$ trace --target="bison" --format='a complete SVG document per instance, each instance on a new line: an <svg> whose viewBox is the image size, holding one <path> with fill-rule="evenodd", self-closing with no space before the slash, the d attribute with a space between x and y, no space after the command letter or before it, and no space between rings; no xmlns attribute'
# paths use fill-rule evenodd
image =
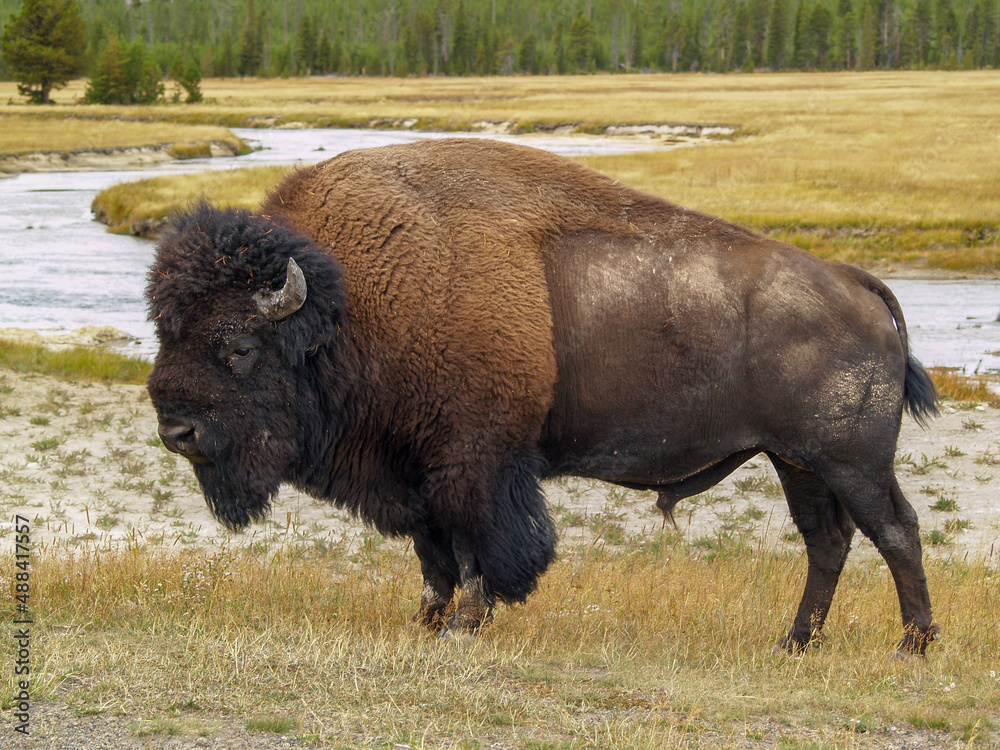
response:
<svg viewBox="0 0 1000 750"><path fill-rule="evenodd" d="M808 575L796 618L781 646L796 651L818 638L857 527L870 538L886 561L897 588L903 627L900 654L922 653L936 633L922 561L917 516L898 486L892 463L904 408L921 422L936 412L936 391L925 370L909 353L903 313L887 286L861 269L829 262L724 221L637 191L567 159L523 146L478 139L447 139L349 152L287 176L256 212L197 206L178 218L158 247L145 291L160 346L148 384L164 446L190 459L213 515L234 530L263 517L282 481L349 510L384 534L411 536L422 569L423 593L413 621L442 633L473 633L490 621L496 602L523 602L554 557L557 535L538 482L553 475L580 475L658 493L657 505L668 515L677 502L713 486L754 455L764 453L774 465L808 554Z"/></svg>

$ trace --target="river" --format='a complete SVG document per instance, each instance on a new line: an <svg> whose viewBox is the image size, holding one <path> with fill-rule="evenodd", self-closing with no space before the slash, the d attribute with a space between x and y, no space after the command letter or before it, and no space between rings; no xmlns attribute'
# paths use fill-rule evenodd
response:
<svg viewBox="0 0 1000 750"><path fill-rule="evenodd" d="M243 157L169 163L149 168L123 171L27 173L0 181L0 258L0 328L19 327L49 332L72 330L85 325L107 325L127 331L138 339L130 351L147 356L155 352L156 344L141 295L154 247L151 241L111 234L91 216L90 205L95 195L106 186L156 175L272 163L312 163L349 149L399 143L444 135L393 131L325 130L234 130L237 134L260 149ZM914 354L926 364L958 367L967 372L1000 372L1000 282L983 280L939 281L886 279L903 306ZM662 147L654 141L593 136L529 136L503 136L566 155L610 153Z"/></svg>

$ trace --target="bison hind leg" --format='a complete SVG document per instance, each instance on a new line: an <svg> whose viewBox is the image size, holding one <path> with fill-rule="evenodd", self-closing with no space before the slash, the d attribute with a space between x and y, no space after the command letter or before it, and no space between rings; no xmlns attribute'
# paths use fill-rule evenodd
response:
<svg viewBox="0 0 1000 750"><path fill-rule="evenodd" d="M493 485L492 500L488 505L490 511L479 534L476 555L480 570L489 590L503 602L522 602L536 588L538 578L554 560L557 537L555 526L546 504L539 480L546 467L544 459L534 452L524 454L502 466Z"/></svg>
<svg viewBox="0 0 1000 750"><path fill-rule="evenodd" d="M850 550L855 526L848 512L822 479L812 471L792 464L771 453L767 453L781 481L792 519L803 537L807 549L808 567L806 583L793 625L789 633L779 642L778 647L794 652L819 643L821 631L829 611L838 581Z"/></svg>

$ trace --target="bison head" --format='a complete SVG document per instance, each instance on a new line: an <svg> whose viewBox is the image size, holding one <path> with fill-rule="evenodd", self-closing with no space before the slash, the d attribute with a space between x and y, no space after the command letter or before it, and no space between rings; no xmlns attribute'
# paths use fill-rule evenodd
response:
<svg viewBox="0 0 1000 750"><path fill-rule="evenodd" d="M338 353L343 349L346 297L339 264L307 238L269 218L239 210L219 210L203 204L177 219L157 249L145 294L160 346L147 386L159 418L159 433L166 447L190 459L214 516L230 528L238 529L265 515L282 480L294 478L303 463L308 463L319 439L331 440L336 429L333 406L349 380Z"/></svg>

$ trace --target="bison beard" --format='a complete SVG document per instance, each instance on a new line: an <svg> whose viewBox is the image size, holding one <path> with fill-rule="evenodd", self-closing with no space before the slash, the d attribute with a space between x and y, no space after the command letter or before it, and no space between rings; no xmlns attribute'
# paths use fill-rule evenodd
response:
<svg viewBox="0 0 1000 750"><path fill-rule="evenodd" d="M255 450L248 445L237 449L232 448L208 464L193 463L192 467L203 491L207 504L214 517L232 531L241 531L250 524L265 519L271 510L271 501L278 491L282 480L282 473L272 467L287 465L292 457L291 451L284 451L285 459L278 458L272 446L267 446L268 450Z"/></svg>
<svg viewBox="0 0 1000 750"><path fill-rule="evenodd" d="M387 534L412 536L425 583L415 621L437 630L473 632L490 621L494 602L523 602L555 556L556 533L538 482L544 475L578 474L657 493L662 510L719 482L752 456L764 453L776 468L809 557L805 591L783 647L795 651L817 639L857 528L876 544L896 583L904 633L899 652L922 654L936 633L922 564L918 522L893 473L895 447L904 408L921 422L936 412L935 387L909 352L905 322L892 292L875 277L639 192L557 156L506 143L446 139L349 153L289 175L256 213L199 206L178 220L158 248L146 291L161 347L148 384L166 446L190 458L214 516L233 530L264 517L282 481L335 503Z"/></svg>

